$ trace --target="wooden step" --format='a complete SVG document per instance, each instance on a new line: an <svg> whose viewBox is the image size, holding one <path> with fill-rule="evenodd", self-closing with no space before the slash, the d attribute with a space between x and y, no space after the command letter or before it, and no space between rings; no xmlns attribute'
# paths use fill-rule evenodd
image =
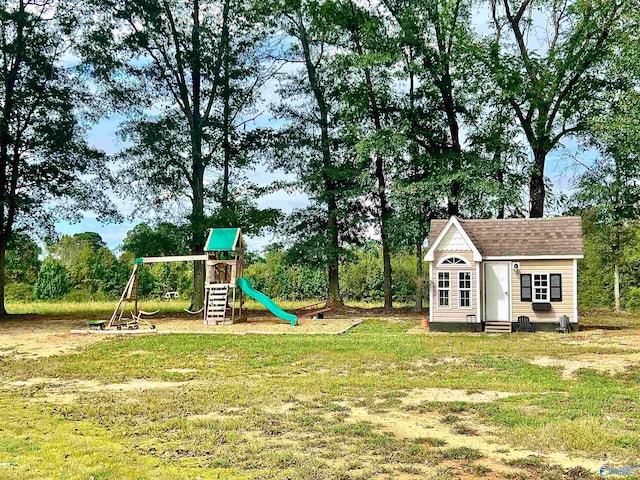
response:
<svg viewBox="0 0 640 480"><path fill-rule="evenodd" d="M508 321L485 321L485 333L512 333L512 323Z"/></svg>

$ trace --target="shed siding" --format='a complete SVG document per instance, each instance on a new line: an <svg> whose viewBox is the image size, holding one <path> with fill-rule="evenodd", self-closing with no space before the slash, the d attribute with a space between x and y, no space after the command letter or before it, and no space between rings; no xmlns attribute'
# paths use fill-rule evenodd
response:
<svg viewBox="0 0 640 480"><path fill-rule="evenodd" d="M473 253L469 250L462 251L442 250L437 250L434 254L434 261L432 265L431 293L434 305L433 305L431 322L455 322L466 323L466 315L471 314L477 314L477 309L479 298L479 294L477 286L477 274L476 263L473 259ZM467 271L471 273L472 291L472 303L471 308L458 308L458 272ZM450 272L450 307L444 308L438 306L438 300L437 285L438 273L443 271ZM438 266L438 263L443 259L452 256L456 256L464 259L469 262L469 265L448 265Z"/></svg>
<svg viewBox="0 0 640 480"><path fill-rule="evenodd" d="M524 315L529 317L532 322L557 322L560 316L567 315L571 322L577 322L574 311L574 283L576 280L574 277L573 260L551 260L528 260L518 261L520 267L520 271L512 271L512 321L517 321L518 316ZM536 273L546 273L551 274L558 273L562 275L562 302L551 302L551 310L547 312L534 312L532 308L532 302L520 302L520 274L533 274Z"/></svg>

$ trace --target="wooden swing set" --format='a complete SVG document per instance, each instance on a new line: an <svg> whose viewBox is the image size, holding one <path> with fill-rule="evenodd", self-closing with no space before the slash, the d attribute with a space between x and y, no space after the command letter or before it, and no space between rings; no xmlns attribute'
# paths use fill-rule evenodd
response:
<svg viewBox="0 0 640 480"><path fill-rule="evenodd" d="M139 275L141 267L146 264L170 262L181 262L204 261L206 270L205 283L205 300L203 308L196 311L185 310L188 314L196 315L202 313L204 324L226 324L244 321L243 311L244 297L242 291L238 288L236 280L242 276L244 265L244 253L245 245L240 228L211 228L207 241L204 254L196 255L152 257L136 257L132 273L119 300L108 324L109 328L126 329L138 329L142 325L155 330L155 325L151 324L146 318L159 312L147 312L139 308ZM129 314L125 315L128 309Z"/></svg>

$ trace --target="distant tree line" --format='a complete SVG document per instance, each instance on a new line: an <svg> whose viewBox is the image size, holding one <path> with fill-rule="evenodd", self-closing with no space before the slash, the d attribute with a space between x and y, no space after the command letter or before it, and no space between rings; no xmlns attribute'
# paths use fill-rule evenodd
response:
<svg viewBox="0 0 640 480"><path fill-rule="evenodd" d="M65 236L45 247L48 255L44 256L38 244L24 234L16 235L7 253L5 264L7 279L7 301L12 302L43 300L88 301L93 300L115 301L120 294L131 272L134 258L142 254L159 255L181 254L188 250L188 228L163 223L153 227L141 223L128 232L118 258L108 249L98 234L89 232ZM599 223L596 208L581 210L585 238L585 258L579 261L579 305L581 309L616 307L615 269L619 271L619 309L640 310L640 221L628 222L621 228L622 248L617 251L615 230ZM248 253L245 275L251 279L255 287L273 298L288 300L326 299L327 285L326 271L318 266L302 265L294 259L297 250L274 244L267 247L263 255ZM382 304L384 300L384 274L381 260L382 250L380 241L370 241L350 250L347 259L339 266L342 295L346 302L362 302ZM182 298L188 298L193 288L192 267L185 263L147 265L141 270L140 293L145 298L162 298L167 291L177 291ZM414 303L419 285L415 279L416 258L410 250L393 253L393 300L406 304Z"/></svg>
<svg viewBox="0 0 640 480"><path fill-rule="evenodd" d="M21 242L12 246L7 255L6 270L8 275L7 298L11 302L64 299L70 301L115 300L121 293L131 272L134 258L142 255L177 255L188 251L188 229L163 222L154 228L140 223L127 234L122 246L122 252L118 258L108 249L98 234L90 232L63 236L56 242L46 246L47 255L41 261L42 251L38 244L25 235L16 236ZM272 297L289 300L322 299L326 297L327 281L323 268L303 266L291 261L291 253L278 244L267 248L264 256L248 253L246 275L253 280L254 286ZM379 242L371 242L351 252L350 261L341 267L344 296L351 301L379 302L384 298L382 267L380 260L381 250ZM193 289L191 266L185 263L148 264L140 272L140 294L146 298L162 298L166 292L178 292L182 298L188 298ZM396 269L395 298L405 301L412 301L415 294L415 259L411 254L399 253L393 258Z"/></svg>
<svg viewBox="0 0 640 480"><path fill-rule="evenodd" d="M283 268L316 286L323 275L328 302L338 305L353 295L350 268L375 257L382 272L381 292L385 308L404 295L404 257L410 250L414 268L413 295L417 308L423 308L424 284L423 248L431 219L455 215L479 218L540 217L549 212L593 212L594 226L613 266L614 307L621 309L631 286L624 263L629 231L638 219L640 84L640 11L635 0L391 0L369 1L341 0L107 0L26 2L19 0L0 5L2 62L0 96L0 269L4 269L21 234L53 239L56 219L78 220L86 211L96 211L100 220L118 220L121 216L106 190L126 200L137 217L149 221L153 228L175 224L181 239L171 238L171 245L123 244L124 255L116 259L97 238L67 237L47 244L48 256L37 269L44 276L34 281L37 296L53 295L55 291L112 292L121 281L130 255L151 255L157 252L201 253L209 226L241 226L246 234L276 233L282 241ZM124 147L112 157L89 146L86 133L93 123L108 116L123 118L119 131ZM553 191L548 163L551 153L560 154L570 141L577 156L556 163L579 172L572 192ZM288 215L257 201L268 193L290 190L305 193L310 203ZM203 262L195 262L191 269L192 310L203 305ZM289 180L263 186L255 177L256 169L287 171ZM0 316L4 316L5 278L12 285L29 285L31 280L12 281L10 271L0 273ZM169 268L156 278L182 277ZM596 158L585 162L579 153L594 151ZM379 291L377 283L364 289L366 295ZM379 248L366 243L376 237Z"/></svg>

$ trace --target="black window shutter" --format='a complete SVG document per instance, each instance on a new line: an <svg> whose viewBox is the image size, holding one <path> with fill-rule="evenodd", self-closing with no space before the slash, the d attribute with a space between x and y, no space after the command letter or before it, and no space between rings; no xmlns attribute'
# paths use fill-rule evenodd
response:
<svg viewBox="0 0 640 480"><path fill-rule="evenodd" d="M520 277L521 301L526 302L532 301L532 285L531 281L532 277L531 274L521 274Z"/></svg>
<svg viewBox="0 0 640 480"><path fill-rule="evenodd" d="M562 301L562 278L561 274L550 274L550 301Z"/></svg>

